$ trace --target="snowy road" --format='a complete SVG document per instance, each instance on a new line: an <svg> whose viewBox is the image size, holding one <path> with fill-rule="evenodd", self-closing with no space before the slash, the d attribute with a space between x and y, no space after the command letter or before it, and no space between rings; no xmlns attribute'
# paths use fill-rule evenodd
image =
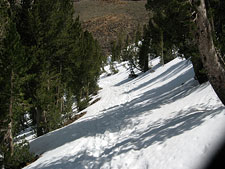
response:
<svg viewBox="0 0 225 169"><path fill-rule="evenodd" d="M99 84L102 89L98 96L102 99L86 109L87 114L77 121L70 125L36 139L31 142L31 151L42 155L37 161L26 167L26 169L36 168L58 169L117 169L197 169L201 164L205 164L208 158L219 144L224 135L225 125L225 109L215 94L212 88L208 83L200 85L194 80L194 74L191 63L178 58L161 67L157 66L158 58L153 61L155 72L151 73L145 73L132 80L127 78L129 74L122 64L118 64L119 73L112 76L101 75Z"/></svg>

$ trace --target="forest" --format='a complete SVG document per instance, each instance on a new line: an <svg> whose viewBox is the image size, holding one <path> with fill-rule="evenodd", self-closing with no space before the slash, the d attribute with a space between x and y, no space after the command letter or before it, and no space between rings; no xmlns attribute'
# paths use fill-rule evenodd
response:
<svg viewBox="0 0 225 169"><path fill-rule="evenodd" d="M225 45L224 40L225 18L223 14L223 11L225 7L225 2L218 0L196 0L186 1L174 0L170 1L166 0L147 0L146 8L149 12L149 23L143 26L142 36L140 36L140 32L137 28L136 37L133 41L129 41L129 37L128 35L125 41L125 50L121 50L121 41L118 37L118 41L113 43L112 48L112 54L113 58L119 58L120 55L130 62L131 68L135 67L141 69L144 73L150 69L149 64L150 58L154 58L160 56L162 65L163 64L167 63L178 56L183 57L192 61L194 67L196 78L199 82L201 84L209 80L214 89L221 101L225 104L225 69L224 71L225 63ZM136 43L130 47L126 47L132 43ZM139 40L141 40L141 45L137 45ZM135 50L136 46L139 50Z"/></svg>
<svg viewBox="0 0 225 169"><path fill-rule="evenodd" d="M16 135L22 130L30 126L36 131L37 137L63 126L66 122L72 118L72 113L74 108L73 103L76 103L78 111L88 106L89 96L97 92L98 88L97 82L104 59L97 41L92 36L89 32L82 30L79 18L73 19L74 11L73 6L70 0L63 1L57 0L48 0L34 1L30 0L16 1L9 1L1 0L1 27L0 70L0 96L1 146L1 152L4 152L6 166L10 167L22 164L27 156L28 150L24 151L26 143L21 143L22 146L15 145L15 142L19 143L19 140L14 141Z"/></svg>
<svg viewBox="0 0 225 169"><path fill-rule="evenodd" d="M80 111L88 107L91 96L97 94L99 90L98 81L99 77L104 70L104 66L107 62L107 56L104 55L98 42L91 33L82 28L79 17L74 18L74 9L72 0L0 0L0 124L0 154L4 154L3 162L6 168L20 168L38 158L29 152L29 144L22 138L16 137L20 132L29 127L33 129L37 137L41 136L64 126L74 117L74 111ZM111 55L110 68L113 74L118 72L114 66L114 62L128 61L130 73L129 77L133 78L137 77L134 68L146 73L152 68L149 64L151 59L160 57L160 63L163 65L177 57L190 59L193 65L196 79L200 84L209 81L222 103L225 104L225 19L224 11L225 7L225 1L219 0L147 0L145 8L149 13L149 22L144 25L142 32L138 27L133 41L128 35L124 39L119 38L111 44Z"/></svg>

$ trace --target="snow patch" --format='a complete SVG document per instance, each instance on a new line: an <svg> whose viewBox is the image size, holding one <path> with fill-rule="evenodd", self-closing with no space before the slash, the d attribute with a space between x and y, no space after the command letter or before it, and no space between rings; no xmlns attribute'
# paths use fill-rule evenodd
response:
<svg viewBox="0 0 225 169"><path fill-rule="evenodd" d="M37 154L42 154L38 160L24 168L29 169L33 168L37 169L41 168L50 169L71 168L84 169L88 168L97 169L115 169L119 168L128 169L196 169L205 164L210 156L217 148L224 136L225 122L225 109L208 82L200 86L194 79L194 72L190 61L177 58L162 67L159 63L159 58L151 60L154 72L148 72L140 74L136 79L128 79L128 72L123 63L117 64L120 73L110 76L102 75L100 79L99 84L102 89L96 97L101 99L96 103L84 110L88 113L72 124L38 138L30 142L31 151ZM110 68L106 67L106 71Z"/></svg>

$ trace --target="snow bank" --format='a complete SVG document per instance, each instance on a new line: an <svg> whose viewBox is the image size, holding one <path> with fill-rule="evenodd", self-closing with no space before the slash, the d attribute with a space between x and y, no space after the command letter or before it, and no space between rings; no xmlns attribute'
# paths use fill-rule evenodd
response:
<svg viewBox="0 0 225 169"><path fill-rule="evenodd" d="M102 75L98 85L103 88L98 95L102 99L86 109L87 114L77 121L70 125L50 133L34 140L30 143L31 150L37 154L42 154L38 160L25 168L27 169L36 168L54 169L61 168L71 168L84 169L88 168L99 169L117 169L117 168L130 169L196 169L207 161L209 157L218 146L224 136L225 122L225 109L219 100L209 83L199 85L194 79L194 74L191 62L177 58L163 66L159 66L159 58L152 61L154 72L146 72L134 79L128 79L128 72L123 63L116 65L120 72L109 77Z"/></svg>

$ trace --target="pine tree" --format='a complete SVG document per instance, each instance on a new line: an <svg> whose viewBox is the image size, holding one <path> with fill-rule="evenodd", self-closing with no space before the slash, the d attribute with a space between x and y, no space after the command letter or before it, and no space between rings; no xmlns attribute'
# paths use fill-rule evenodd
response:
<svg viewBox="0 0 225 169"><path fill-rule="evenodd" d="M5 136L5 138L9 143L9 148L12 156L14 152L13 131L13 125L14 123L13 118L16 112L14 112L15 108L14 106L16 101L16 95L20 93L15 92L17 88L19 88L17 80L19 80L17 76L18 76L18 71L17 67L21 65L17 65L20 58L20 54L19 37L16 31L15 25L12 23L9 24L9 29L7 33L6 38L4 41L5 51L2 60L1 59L2 64L8 64L8 66L4 65L2 66L5 67L5 70L3 69L4 74L6 75L4 79L6 82L5 87L5 91L1 92L2 93L7 94L8 92L7 102L4 104L8 105L8 112L6 117L10 118L9 119L7 132Z"/></svg>
<svg viewBox="0 0 225 169"><path fill-rule="evenodd" d="M137 29L135 33L135 46L138 46L139 44L139 42L142 38L142 36L140 24L138 24Z"/></svg>
<svg viewBox="0 0 225 169"><path fill-rule="evenodd" d="M129 56L127 51L128 47L130 44L130 42L129 35L127 35L125 40L125 44L123 49L122 52L122 60L124 61L128 61L129 60Z"/></svg>
<svg viewBox="0 0 225 169"><path fill-rule="evenodd" d="M5 1L4 0L0 0L0 43L0 70L1 68L0 75L0 113L0 139L1 146L0 148L2 154L3 150L3 144L5 147L4 139L5 141L5 137L7 130L7 126L9 121L7 117L8 117L8 102L6 105L6 100L9 100L9 96L6 90L6 88L7 84L5 80L6 76L4 71L5 67L5 58L4 60L6 48L4 41L7 36L7 29L9 25L6 23L8 23L10 19L7 12L9 7ZM5 143L8 144L8 142Z"/></svg>
<svg viewBox="0 0 225 169"><path fill-rule="evenodd" d="M216 50L216 47L214 43L213 36L213 31L212 26L209 21L207 14L207 8L204 0L200 0L200 4L192 4L196 6L196 11L198 15L196 20L197 30L197 35L196 39L197 41L198 47L203 64L207 71L207 75L211 84L215 91L218 96L225 106L225 63L223 57L219 57L224 53L222 53Z"/></svg>
<svg viewBox="0 0 225 169"><path fill-rule="evenodd" d="M128 68L130 72L129 77L133 78L137 77L137 76L134 71L134 68L140 69L137 66L138 52L138 48L134 45L136 44L130 44L129 36L128 34L125 42L125 47L122 52L122 57L124 61L128 61L128 64L129 68Z"/></svg>
<svg viewBox="0 0 225 169"><path fill-rule="evenodd" d="M206 71L207 76L215 91L223 103L225 102L224 94L225 88L224 62L222 50L224 48L217 47L221 50L217 50L215 47L219 45L222 41L214 40L217 39L224 39L220 38L223 33L216 34L216 32L220 32L218 27L211 23L219 23L212 20L218 17L218 18L222 19L223 17L220 11L216 17L212 17L210 22L209 12L210 7L206 5L205 0L182 1L176 0L171 1L165 0L161 0L157 1L153 0L148 0L146 7L153 13L153 18L155 23L163 30L163 34L166 34L169 39L168 47L170 48L175 46L179 49L184 49L185 45L193 47L193 50L179 50L179 52L186 52L182 54L186 55L190 54L187 52L195 52L192 58L193 62L197 61L198 63L193 64L196 74L203 80L206 78L200 76L205 73L203 73L202 66L197 66L202 64ZM221 1L212 1L219 6L223 2ZM197 59L194 57L199 55L201 59ZM198 47L196 51L194 45ZM221 10L221 7L217 8ZM212 12L215 14L217 12ZM215 38L212 36L215 35ZM200 68L201 70L197 69Z"/></svg>
<svg viewBox="0 0 225 169"><path fill-rule="evenodd" d="M4 163L7 168L19 167L22 163L25 163L30 160L31 157L23 159L19 158L17 152L21 152L20 156L24 155L29 156L29 152L24 150L25 146L28 151L28 147L23 144L21 145L15 145L14 141L14 137L20 132L23 126L23 121L24 116L30 107L29 100L24 97L25 91L24 85L29 78L27 74L26 59L24 53L24 49L21 43L19 35L17 31L15 21L14 23L15 14L9 5L7 9L9 13L7 21L5 25L5 34L1 44L2 45L0 59L0 66L1 70L0 75L0 101L1 105L0 108L1 114L0 116L1 128L0 140L1 144L0 148L4 155Z"/></svg>
<svg viewBox="0 0 225 169"><path fill-rule="evenodd" d="M150 51L151 41L149 34L149 30L148 32L146 25L144 28L144 32L143 30L144 33L142 43L140 47L139 54L138 52L139 58L139 65L142 71L145 72L149 70L149 55Z"/></svg>
<svg viewBox="0 0 225 169"><path fill-rule="evenodd" d="M33 54L31 59L35 61L34 62L30 69L30 73L32 74L33 78L28 85L31 90L29 91L28 95L31 95L33 107L31 112L32 114L33 120L37 125L37 135L39 136L57 128L61 119L61 114L65 112L63 112L63 100L65 83L62 79L64 70L66 66L65 63L68 55L68 51L70 40L68 37L69 30L72 22L73 22L72 17L73 9L70 1L44 1L36 1L32 8L30 16L30 26L34 42L31 46L33 51L30 52ZM46 99L45 95L52 98ZM51 118L52 113L54 113L54 118Z"/></svg>
<svg viewBox="0 0 225 169"><path fill-rule="evenodd" d="M116 61L118 59L117 52L118 54L117 50L117 46L116 41L112 41L111 44L111 49L112 57L111 55L112 61L112 62Z"/></svg>
<svg viewBox="0 0 225 169"><path fill-rule="evenodd" d="M123 47L123 37L121 33L119 33L117 37L117 40L111 42L111 50L112 56L111 56L112 58L113 63L115 61L120 61L121 59L121 54Z"/></svg>
<svg viewBox="0 0 225 169"><path fill-rule="evenodd" d="M8 11L7 13L8 6L6 2L7 1L1 0L0 1L0 45L1 49L3 48L3 44L2 43L6 33L5 30L6 32L6 26L8 22L9 17L8 16Z"/></svg>
<svg viewBox="0 0 225 169"><path fill-rule="evenodd" d="M78 77L79 84L78 85L78 90L76 94L77 98L78 106L80 110L84 108L88 105L89 100L89 96L94 90L97 86L97 81L100 74L100 69L102 62L102 57L100 52L99 51L99 46L92 36L89 32L85 31L82 36L82 41L80 42L81 46L80 50L81 54L80 53L81 59L81 63L80 65L77 73L79 74Z"/></svg>
<svg viewBox="0 0 225 169"><path fill-rule="evenodd" d="M2 83L1 90L12 91L12 95L1 96L1 103L4 103L4 100L10 99L14 108L21 103L23 107L17 106L18 112L14 118L13 126L17 126L19 132L22 128L23 118L24 112L30 113L33 124L31 125L36 126L37 137L60 127L66 119L71 117L73 101L77 97L77 102L85 100L87 107L89 99L89 95L97 92L98 88L97 83L104 58L102 56L100 48L96 40L94 40L91 34L87 32L83 32L80 23L79 18L74 19L73 3L69 0L62 1L48 0L34 1L26 0L22 0L18 6L12 0L10 3L17 19L12 20L15 28L15 32L11 31L11 35L1 32L1 46L5 47L1 52L1 57L0 64L1 68L6 69L8 60L3 58L8 56L7 52L15 50L10 44L18 42L15 49L19 49L17 55L9 54L17 59L21 57L19 63L23 62L25 69L21 70L11 66L13 71L3 72L0 81ZM10 74L8 81L13 83L6 83L4 74ZM15 36L11 42L7 41L3 43L2 39L9 39L13 36ZM8 110L10 106L2 106L0 110ZM5 23L3 16L0 21ZM9 51L7 46L12 47ZM5 10L6 16L9 12ZM18 95L13 96L16 91ZM17 78L20 83L17 84ZM10 88L9 84L13 84ZM5 122L8 124L10 120ZM22 74L24 78L21 78Z"/></svg>
<svg viewBox="0 0 225 169"><path fill-rule="evenodd" d="M121 61L121 54L124 47L123 40L124 42L124 37L122 33L120 32L117 39L117 48L116 46L117 50L118 54L117 53L118 57L118 60Z"/></svg>

